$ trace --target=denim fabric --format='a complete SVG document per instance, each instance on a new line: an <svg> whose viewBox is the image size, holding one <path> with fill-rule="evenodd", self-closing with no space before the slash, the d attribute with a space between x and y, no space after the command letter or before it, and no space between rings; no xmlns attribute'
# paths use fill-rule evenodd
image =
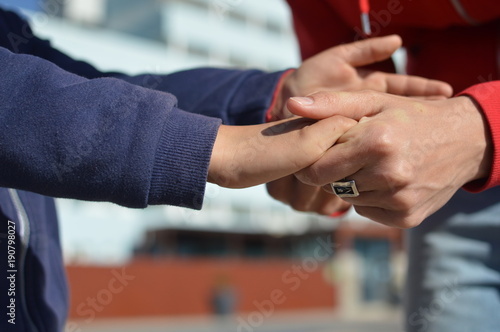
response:
<svg viewBox="0 0 500 332"><path fill-rule="evenodd" d="M497 187L479 194L473 194L462 191L458 192L446 206L422 223L422 225L408 232L409 265L405 298L406 310L406 330L410 332L441 332L445 331L460 332L479 332L500 331L500 188Z"/></svg>

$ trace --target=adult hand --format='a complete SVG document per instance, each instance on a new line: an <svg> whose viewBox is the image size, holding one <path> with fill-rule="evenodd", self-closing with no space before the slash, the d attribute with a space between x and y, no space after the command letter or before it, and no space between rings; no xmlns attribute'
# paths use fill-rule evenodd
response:
<svg viewBox="0 0 500 332"><path fill-rule="evenodd" d="M334 47L327 50L307 60L295 71L290 73L285 79L277 102L268 120L280 120L292 116L286 106L286 101L289 97L306 95L320 90L341 91L351 91L368 89L402 95L423 96L431 97L435 96L448 97L452 95L452 88L446 83L414 76L400 75L367 70L361 67L388 59L402 45L401 37L393 35L379 38L374 38ZM299 211L308 211L326 215L330 215L336 212L347 210L350 205L337 197L324 191L319 187L306 185L297 180L295 176L291 175L267 184L268 193L275 199L284 203Z"/></svg>
<svg viewBox="0 0 500 332"><path fill-rule="evenodd" d="M471 181L486 178L491 168L492 148L488 129L482 114L472 99L464 96L445 100L427 101L368 91L354 93L344 92L320 92L305 98L292 98L287 105L294 114L318 119L336 114L352 118L360 122L340 137L337 142L318 162L296 174L299 179L309 185L323 186L330 192L329 183L345 178L355 181L361 196L354 198L344 198L346 202L352 203L359 214L388 225L406 228L418 225L421 221L444 205L460 187Z"/></svg>
<svg viewBox="0 0 500 332"><path fill-rule="evenodd" d="M281 120L291 116L286 107L286 102L290 97L307 95L314 92L327 90L332 91L356 91L366 89L400 95L411 96L436 97L436 96L447 97L452 96L452 89L450 85L444 82L424 78L416 76L403 75L367 70L362 67L389 59L395 51L401 47L402 41L400 37L396 35L373 38L333 47L318 54L304 61L299 68L285 77L278 100L270 115L270 120Z"/></svg>
<svg viewBox="0 0 500 332"><path fill-rule="evenodd" d="M302 118L295 118L258 125L246 126L221 126L214 144L209 168L208 181L229 188L244 188L268 182L294 173L318 160L335 142L338 138L357 122L339 115L319 121Z"/></svg>

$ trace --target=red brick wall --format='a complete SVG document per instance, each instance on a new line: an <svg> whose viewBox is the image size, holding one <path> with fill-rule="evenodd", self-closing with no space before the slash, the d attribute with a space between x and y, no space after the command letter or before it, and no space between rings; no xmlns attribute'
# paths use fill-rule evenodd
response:
<svg viewBox="0 0 500 332"><path fill-rule="evenodd" d="M81 266L68 266L67 271L70 284L71 300L70 318L90 320L96 318L135 316L198 315L211 313L210 298L214 286L222 277L236 290L238 298L237 312L293 310L332 307L336 305L334 288L325 279L326 273L324 264L313 261L259 260L173 259L158 260L140 259L125 266L103 267Z"/></svg>

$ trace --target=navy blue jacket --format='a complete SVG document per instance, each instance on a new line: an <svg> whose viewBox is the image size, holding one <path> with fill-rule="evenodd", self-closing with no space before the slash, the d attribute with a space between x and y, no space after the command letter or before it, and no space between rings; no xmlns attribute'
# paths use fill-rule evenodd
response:
<svg viewBox="0 0 500 332"><path fill-rule="evenodd" d="M118 73L103 73L86 63L75 60L52 48L48 42L33 36L29 24L14 13L0 10L0 293L0 331L22 331L55 332L63 329L68 309L67 288L62 259L55 208L51 196L85 200L113 202L128 207L141 208L154 204L166 204L199 209L202 204L211 152L220 122L228 124L251 124L263 122L281 73L266 73L255 70L245 71L203 68L166 75L149 75L129 76Z"/></svg>

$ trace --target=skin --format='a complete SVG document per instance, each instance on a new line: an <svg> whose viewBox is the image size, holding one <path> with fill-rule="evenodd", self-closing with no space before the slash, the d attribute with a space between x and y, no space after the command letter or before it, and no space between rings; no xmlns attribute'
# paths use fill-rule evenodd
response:
<svg viewBox="0 0 500 332"><path fill-rule="evenodd" d="M326 191L331 192L329 183L345 178L356 181L360 196L355 198L345 198L344 201L353 205L359 214L386 225L404 228L417 226L428 216L440 208L466 183L487 178L490 172L493 149L486 122L481 111L472 99L464 96L442 100L420 100L371 91L357 92L319 92L304 98L292 98L288 104L290 111L297 115L318 119L336 114L353 118L359 122L338 139L337 143L318 161L309 167L296 173L296 177L305 184L324 187Z"/></svg>
<svg viewBox="0 0 500 332"><path fill-rule="evenodd" d="M272 120L281 120L293 115L286 109L286 103L289 98L295 96L304 96L319 91L348 91L371 90L399 95L423 97L435 97L439 96L450 97L453 92L451 86L445 82L408 75L402 75L364 69L363 66L369 65L389 59L395 51L403 45L400 37L396 35L369 39L333 47L314 56L303 62L300 67L286 78L283 84L276 107L272 112Z"/></svg>
<svg viewBox="0 0 500 332"><path fill-rule="evenodd" d="M208 181L229 188L242 188L264 183L292 174L318 161L343 133L356 124L354 120L339 116L334 116L318 121L302 118L294 118L260 125L244 126L221 126L215 142L209 167Z"/></svg>
<svg viewBox="0 0 500 332"><path fill-rule="evenodd" d="M286 78L275 108L272 112L272 120L280 120L292 116L286 105L288 98L294 96L303 96L320 90L339 91L354 91L368 89L395 94L422 97L444 98L452 95L452 88L447 84L442 82L419 77L386 73L366 70L363 66L386 60L402 45L401 37L393 35L379 38L374 38L331 48L307 60L295 71ZM325 215L329 215L339 211L344 211L351 207L349 203L340 199L316 186L311 186L298 181L296 177L292 175L274 181L267 184L268 191L271 196L299 211L309 211Z"/></svg>

